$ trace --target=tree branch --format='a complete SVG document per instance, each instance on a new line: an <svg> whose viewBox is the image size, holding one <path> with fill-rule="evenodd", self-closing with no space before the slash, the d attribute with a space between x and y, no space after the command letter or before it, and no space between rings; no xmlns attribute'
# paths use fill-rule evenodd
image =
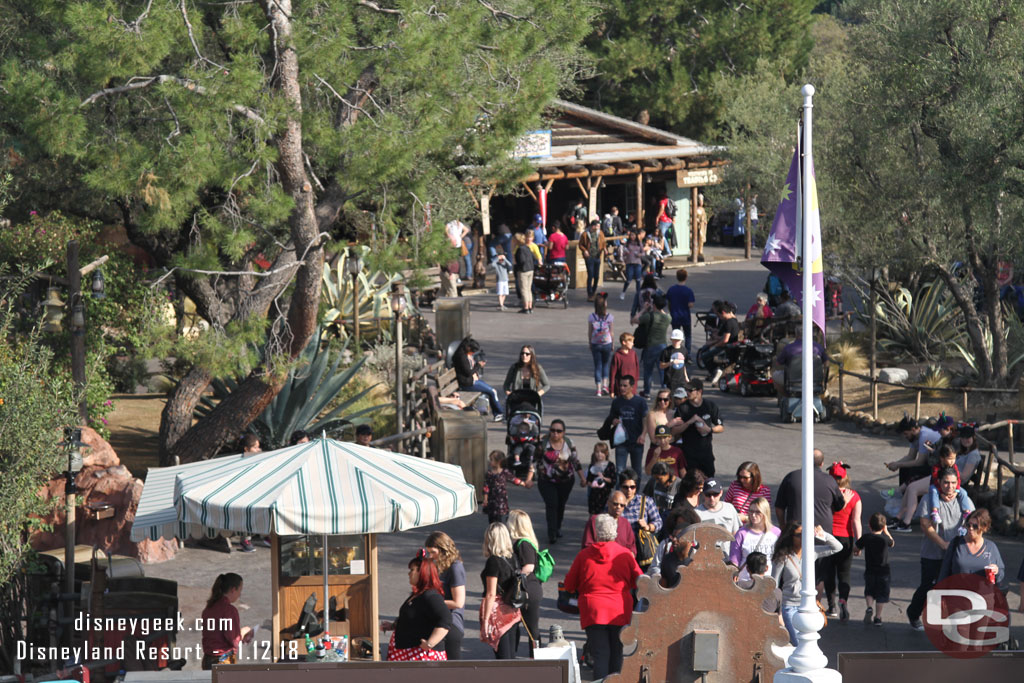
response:
<svg viewBox="0 0 1024 683"><path fill-rule="evenodd" d="M109 96L146 88L156 83L173 82L188 90L201 94L207 94L207 89L194 81L180 77L164 74L156 76L144 77L134 76L124 85L103 89L88 96L78 107L82 108L98 100ZM230 109L264 126L265 120L254 110L239 104L233 104Z"/></svg>
<svg viewBox="0 0 1024 683"><path fill-rule="evenodd" d="M514 21L523 21L538 29L540 28L538 25L527 17L515 15L503 10L498 9L484 0L478 0L479 4L491 12L494 19L506 19Z"/></svg>
<svg viewBox="0 0 1024 683"><path fill-rule="evenodd" d="M179 9L186 27L190 42L199 60L205 62L218 69L226 71L226 67L215 62L205 57L201 52L195 37L192 25L188 17L185 0L181 0L179 4Z"/></svg>
<svg viewBox="0 0 1024 683"><path fill-rule="evenodd" d="M387 14L400 15L402 14L401 10L381 7L380 5L370 0L358 0L357 4L370 9L379 13Z"/></svg>

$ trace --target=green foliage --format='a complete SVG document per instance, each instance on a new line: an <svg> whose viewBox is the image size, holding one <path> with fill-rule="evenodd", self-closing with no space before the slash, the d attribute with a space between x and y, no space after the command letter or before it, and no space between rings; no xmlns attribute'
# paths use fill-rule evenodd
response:
<svg viewBox="0 0 1024 683"><path fill-rule="evenodd" d="M352 276L346 271L349 261L348 252L342 252L337 259L337 264L333 268L325 262L323 276L323 303L326 309L320 317L321 325L327 328L326 333L347 341L351 335L349 331L353 323L353 293ZM393 284L403 281L401 274L389 274L379 270L368 273L365 268L357 275L359 299L355 307L359 315L361 340L367 340L379 329L373 319L391 317L391 288ZM370 251L368 247L362 247L360 258L366 259ZM411 301L407 292L407 309L411 309Z"/></svg>
<svg viewBox="0 0 1024 683"><path fill-rule="evenodd" d="M82 237L91 238L95 232L93 227L66 216L57 211L50 212L44 216L35 211L31 211L28 220L16 223L0 231L0 262L24 272L30 272L51 263L63 262L68 241Z"/></svg>
<svg viewBox="0 0 1024 683"><path fill-rule="evenodd" d="M1019 261L1024 252L1019 227L1024 217L1024 71L1020 56L1024 52L1024 13L1020 4L993 0L860 0L843 4L849 24L849 68L842 86L821 91L823 127L816 131L825 248L853 269L896 263L903 272L937 271L958 293L957 300L982 384L1005 385L1007 356L994 283L999 260ZM970 287L960 287L948 274L955 261L965 262L981 287L984 316L974 309ZM986 335L995 341L989 349Z"/></svg>
<svg viewBox="0 0 1024 683"><path fill-rule="evenodd" d="M850 372L861 373L868 369L868 360L861 345L854 341L841 339L839 342L829 344L828 349L829 356L845 370Z"/></svg>
<svg viewBox="0 0 1024 683"><path fill-rule="evenodd" d="M63 438L63 427L77 423L75 399L68 375L53 371L53 359L50 351L39 343L35 335L12 335L13 318L9 304L0 308L0 584L6 583L28 549L23 533L30 516L45 514L50 504L39 498L38 491L51 477L65 468L66 456L59 444ZM12 293L9 289L2 298L11 301Z"/></svg>
<svg viewBox="0 0 1024 683"><path fill-rule="evenodd" d="M585 44L596 62L596 77L590 84L589 99L601 108L632 118L646 108L652 124L696 138L711 134L722 115L729 98L716 90L715 83L720 76L740 76L755 72L761 59L776 64L783 79L792 79L806 63L812 43L809 32L815 0L765 0L755 3L714 0L647 2L628 0L608 0Z"/></svg>
<svg viewBox="0 0 1024 683"><path fill-rule="evenodd" d="M929 387L935 389L947 389L951 386L951 382L949 374L942 366L933 364L928 366L922 374L918 381L921 386ZM926 396L934 398L943 396L946 392L938 391L926 391L922 393Z"/></svg>
<svg viewBox="0 0 1024 683"><path fill-rule="evenodd" d="M962 316L946 285L941 280L936 280L915 284L912 290L901 286L890 287L883 283L879 285L879 295L876 307L878 343L881 348L899 357L908 357L921 361L942 359L962 337ZM868 324L868 312L857 312L862 323Z"/></svg>
<svg viewBox="0 0 1024 683"><path fill-rule="evenodd" d="M1024 373L1024 323L1010 310L1004 310L1006 324L1004 330L1008 361L1007 370L1011 386L1016 385L1020 378ZM970 370L973 380L977 381L981 375L979 361L971 345L961 342L953 345L959 355L965 362ZM985 329L984 343L987 354L991 357L993 346L991 330Z"/></svg>
<svg viewBox="0 0 1024 683"><path fill-rule="evenodd" d="M349 410L377 386L371 385L339 402L335 401L340 392L357 376L365 362L365 355L343 369L344 349L335 351L320 342L320 335L315 335L288 374L283 387L270 404L249 427L260 439L262 447L266 450L287 446L291 433L301 429L313 434L325 432L330 436L337 436L347 427L384 406L378 405ZM204 397L195 412L198 419L204 416L237 387L237 380L230 378L222 378L212 381L213 396Z"/></svg>

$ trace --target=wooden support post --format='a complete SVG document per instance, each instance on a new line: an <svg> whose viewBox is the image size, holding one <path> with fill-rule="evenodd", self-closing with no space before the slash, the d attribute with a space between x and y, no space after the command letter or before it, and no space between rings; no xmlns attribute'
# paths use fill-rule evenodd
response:
<svg viewBox="0 0 1024 683"><path fill-rule="evenodd" d="M872 400L872 412L873 418L876 422L878 419L878 393L875 379L872 378L871 386Z"/></svg>
<svg viewBox="0 0 1024 683"><path fill-rule="evenodd" d="M589 199L590 194L588 189L583 184L581 178L577 177L576 176L575 180L581 192L584 197Z"/></svg>
<svg viewBox="0 0 1024 683"><path fill-rule="evenodd" d="M844 415L845 413L844 381L843 376L844 375L841 363L839 366L838 386L839 392L839 406L838 411L840 415Z"/></svg>
<svg viewBox="0 0 1024 683"><path fill-rule="evenodd" d="M637 230L644 229L644 221L643 184L644 180L642 171L638 171L636 178L636 199L637 205L636 216Z"/></svg>
<svg viewBox="0 0 1024 683"><path fill-rule="evenodd" d="M481 216L482 231L483 235L490 235L491 231L490 210L489 206L490 200L493 194L493 189L482 192L479 204Z"/></svg>
<svg viewBox="0 0 1024 683"><path fill-rule="evenodd" d="M1014 426L1012 421L1007 424L1008 432L1008 460L1011 465L1015 464Z"/></svg>
<svg viewBox="0 0 1024 683"><path fill-rule="evenodd" d="M592 177L588 179L588 188L589 192L588 197L589 202L588 209L588 220L600 220L598 209L598 191L603 179L600 177ZM581 227L580 235L583 229Z"/></svg>
<svg viewBox="0 0 1024 683"><path fill-rule="evenodd" d="M525 189L532 199L536 202L538 201L537 195L533 191L530 187L528 183L524 182L522 184Z"/></svg>
<svg viewBox="0 0 1024 683"><path fill-rule="evenodd" d="M546 193L550 192L551 188L552 187L555 180L554 178L550 178L545 185L544 189Z"/></svg>
<svg viewBox="0 0 1024 683"><path fill-rule="evenodd" d="M920 389L916 391L915 406L915 421L919 421L921 413L921 406L922 392Z"/></svg>
<svg viewBox="0 0 1024 683"><path fill-rule="evenodd" d="M700 247L699 240L700 239L697 224L697 219L698 187L691 187L691 197L690 206L691 218L690 222L691 228L691 252L689 260L690 263L697 263L698 253Z"/></svg>

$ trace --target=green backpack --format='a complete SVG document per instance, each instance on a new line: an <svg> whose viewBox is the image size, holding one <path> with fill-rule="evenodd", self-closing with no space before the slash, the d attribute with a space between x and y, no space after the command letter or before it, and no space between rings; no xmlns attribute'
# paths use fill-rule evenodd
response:
<svg viewBox="0 0 1024 683"><path fill-rule="evenodd" d="M524 538L519 540L529 542L532 547L533 546L537 554L537 563L533 573L540 582L544 582L548 580L553 573L555 566L555 562L548 549L541 550L529 539Z"/></svg>

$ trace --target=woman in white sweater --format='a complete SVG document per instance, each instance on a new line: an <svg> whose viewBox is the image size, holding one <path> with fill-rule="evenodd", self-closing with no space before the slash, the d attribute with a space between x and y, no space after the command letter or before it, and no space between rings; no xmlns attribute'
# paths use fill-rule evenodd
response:
<svg viewBox="0 0 1024 683"><path fill-rule="evenodd" d="M781 593L781 615L793 646L797 646L796 633L792 620L800 606L802 585L802 526L791 522L783 531L775 545L775 549L771 559L772 569L771 573ZM815 559L820 559L839 552L842 548L841 543L833 536L823 530L821 526L815 526L814 537L827 545L815 548Z"/></svg>

